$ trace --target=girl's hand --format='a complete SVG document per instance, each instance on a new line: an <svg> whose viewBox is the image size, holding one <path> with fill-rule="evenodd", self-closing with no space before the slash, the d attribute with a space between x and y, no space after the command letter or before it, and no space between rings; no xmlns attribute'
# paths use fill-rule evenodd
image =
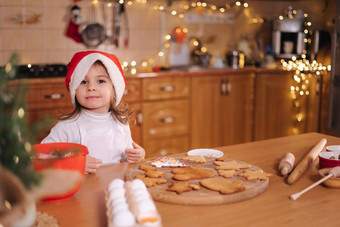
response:
<svg viewBox="0 0 340 227"><path fill-rule="evenodd" d="M133 149L126 149L125 152L127 155L127 161L130 163L136 163L144 159L145 155L145 150L140 146L137 143L133 142L132 142Z"/></svg>
<svg viewBox="0 0 340 227"><path fill-rule="evenodd" d="M97 168L99 168L101 163L102 163L102 160L95 158L91 156L87 155L86 158L86 162L85 173L95 173Z"/></svg>

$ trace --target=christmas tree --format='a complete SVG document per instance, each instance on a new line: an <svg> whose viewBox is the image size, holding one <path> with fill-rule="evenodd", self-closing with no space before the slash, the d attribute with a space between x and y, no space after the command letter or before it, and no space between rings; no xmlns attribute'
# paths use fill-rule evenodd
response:
<svg viewBox="0 0 340 227"><path fill-rule="evenodd" d="M25 98L27 91L27 84L22 82L14 89L9 87L9 80L14 78L16 74L16 66L19 60L18 54L14 54L6 65L0 68L0 165L9 170L19 178L27 189L34 185L38 185L41 179L40 174L34 171L32 164L32 156L31 147L34 141L33 140L35 133L31 131L28 133L26 121L26 102ZM42 127L34 127L39 129Z"/></svg>

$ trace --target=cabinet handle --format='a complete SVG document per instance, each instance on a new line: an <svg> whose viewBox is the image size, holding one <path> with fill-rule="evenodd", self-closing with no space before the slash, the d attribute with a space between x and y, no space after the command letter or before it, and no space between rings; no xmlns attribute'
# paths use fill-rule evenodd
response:
<svg viewBox="0 0 340 227"><path fill-rule="evenodd" d="M174 91L175 90L175 86L171 85L167 85L169 86L164 86L159 88L159 90L164 91Z"/></svg>
<svg viewBox="0 0 340 227"><path fill-rule="evenodd" d="M320 79L317 79L316 87L315 91L316 89L316 94L318 97L320 90L320 85L321 87L320 83Z"/></svg>
<svg viewBox="0 0 340 227"><path fill-rule="evenodd" d="M225 82L222 78L220 86L220 95L224 95L225 93L226 87Z"/></svg>
<svg viewBox="0 0 340 227"><path fill-rule="evenodd" d="M227 87L226 91L226 95L229 95L231 92L232 87L231 83L227 80L227 86L225 87Z"/></svg>
<svg viewBox="0 0 340 227"><path fill-rule="evenodd" d="M56 94L45 95L44 98L49 99L60 99L64 97L64 94L58 93L54 93Z"/></svg>
<svg viewBox="0 0 340 227"><path fill-rule="evenodd" d="M171 123L175 121L175 118L173 117L166 117L159 120L163 123Z"/></svg>
<svg viewBox="0 0 340 227"><path fill-rule="evenodd" d="M143 120L143 116L141 111L138 111L137 116L137 125L140 126L142 125Z"/></svg>
<svg viewBox="0 0 340 227"><path fill-rule="evenodd" d="M223 95L229 95L231 92L231 82L230 84L229 80L226 80L222 79L221 81L220 90L220 94Z"/></svg>

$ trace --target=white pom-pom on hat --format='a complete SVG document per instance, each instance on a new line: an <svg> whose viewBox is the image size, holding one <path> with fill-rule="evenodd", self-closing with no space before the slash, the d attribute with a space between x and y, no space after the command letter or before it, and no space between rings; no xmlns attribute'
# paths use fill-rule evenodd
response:
<svg viewBox="0 0 340 227"><path fill-rule="evenodd" d="M116 105L119 104L124 93L126 83L122 68L116 56L114 55L99 51L84 51L75 53L71 60L67 65L68 71L65 80L65 84L70 93L71 98L71 102L75 105L75 94L76 90L82 81L85 77L93 63L99 60L104 64L107 70L115 89L116 99Z"/></svg>

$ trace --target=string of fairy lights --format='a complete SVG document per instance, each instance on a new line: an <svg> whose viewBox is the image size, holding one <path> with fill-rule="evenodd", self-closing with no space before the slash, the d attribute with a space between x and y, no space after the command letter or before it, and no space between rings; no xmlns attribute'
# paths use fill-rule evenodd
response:
<svg viewBox="0 0 340 227"><path fill-rule="evenodd" d="M313 76L318 76L323 75L330 71L331 67L330 65L326 66L321 63L318 63L316 60L310 61L306 59L300 59L298 60L294 58L291 60L286 61L283 59L281 60L282 68L287 71L293 71L292 78L292 83L290 86L290 94L292 101L292 103L296 111L295 118L295 127L291 129L293 134L299 134L299 126L305 119L305 115L303 109L302 103L304 102L304 96L310 95L311 89L311 81Z"/></svg>
<svg viewBox="0 0 340 227"><path fill-rule="evenodd" d="M300 56L294 56L289 60L281 59L281 63L283 70L289 71L293 72L292 77L292 83L290 87L290 94L292 101L294 107L296 112L295 117L295 127L292 128L292 134L299 134L299 127L304 121L306 117L304 113L302 104L305 96L309 96L311 92L311 81L313 76L318 76L326 74L327 72L331 70L331 65L325 66L321 63L319 63L315 60L307 60L311 57L310 54L311 54L309 49L312 42L312 39L311 39L313 32L311 28L312 24L308 19L308 13L303 13L304 21L304 29L305 39L304 37L305 48ZM293 20L297 13L296 9L286 12L286 15L280 15L278 20L282 20L286 17Z"/></svg>
<svg viewBox="0 0 340 227"><path fill-rule="evenodd" d="M153 9L161 13L165 13L168 15L184 20L186 12L192 11L196 11L200 13L206 12L213 13L222 13L220 14L228 13L234 9L239 11L250 6L246 1L240 0L222 4L222 5L211 4L204 1L182 1L183 4L177 4L172 8L174 1L152 1L148 2L147 0L127 0L118 0L119 4L127 4L127 6L131 6L134 4L150 4L154 4ZM138 72L149 72L153 70L150 67L155 61L158 58L164 58L166 49L170 48L171 42L175 40L175 36L179 34L186 34L189 32L187 28L175 28L172 34L165 34L162 45L161 50L158 51L154 57L149 57L149 59L138 63L134 60L130 61L131 62L125 61L122 64L124 71L132 74L136 74ZM199 47L201 52L204 53L208 51L207 47L203 46L196 38L190 38L190 42L193 47ZM257 23L262 23L264 22L263 18L258 17L252 19L251 22L252 24Z"/></svg>

